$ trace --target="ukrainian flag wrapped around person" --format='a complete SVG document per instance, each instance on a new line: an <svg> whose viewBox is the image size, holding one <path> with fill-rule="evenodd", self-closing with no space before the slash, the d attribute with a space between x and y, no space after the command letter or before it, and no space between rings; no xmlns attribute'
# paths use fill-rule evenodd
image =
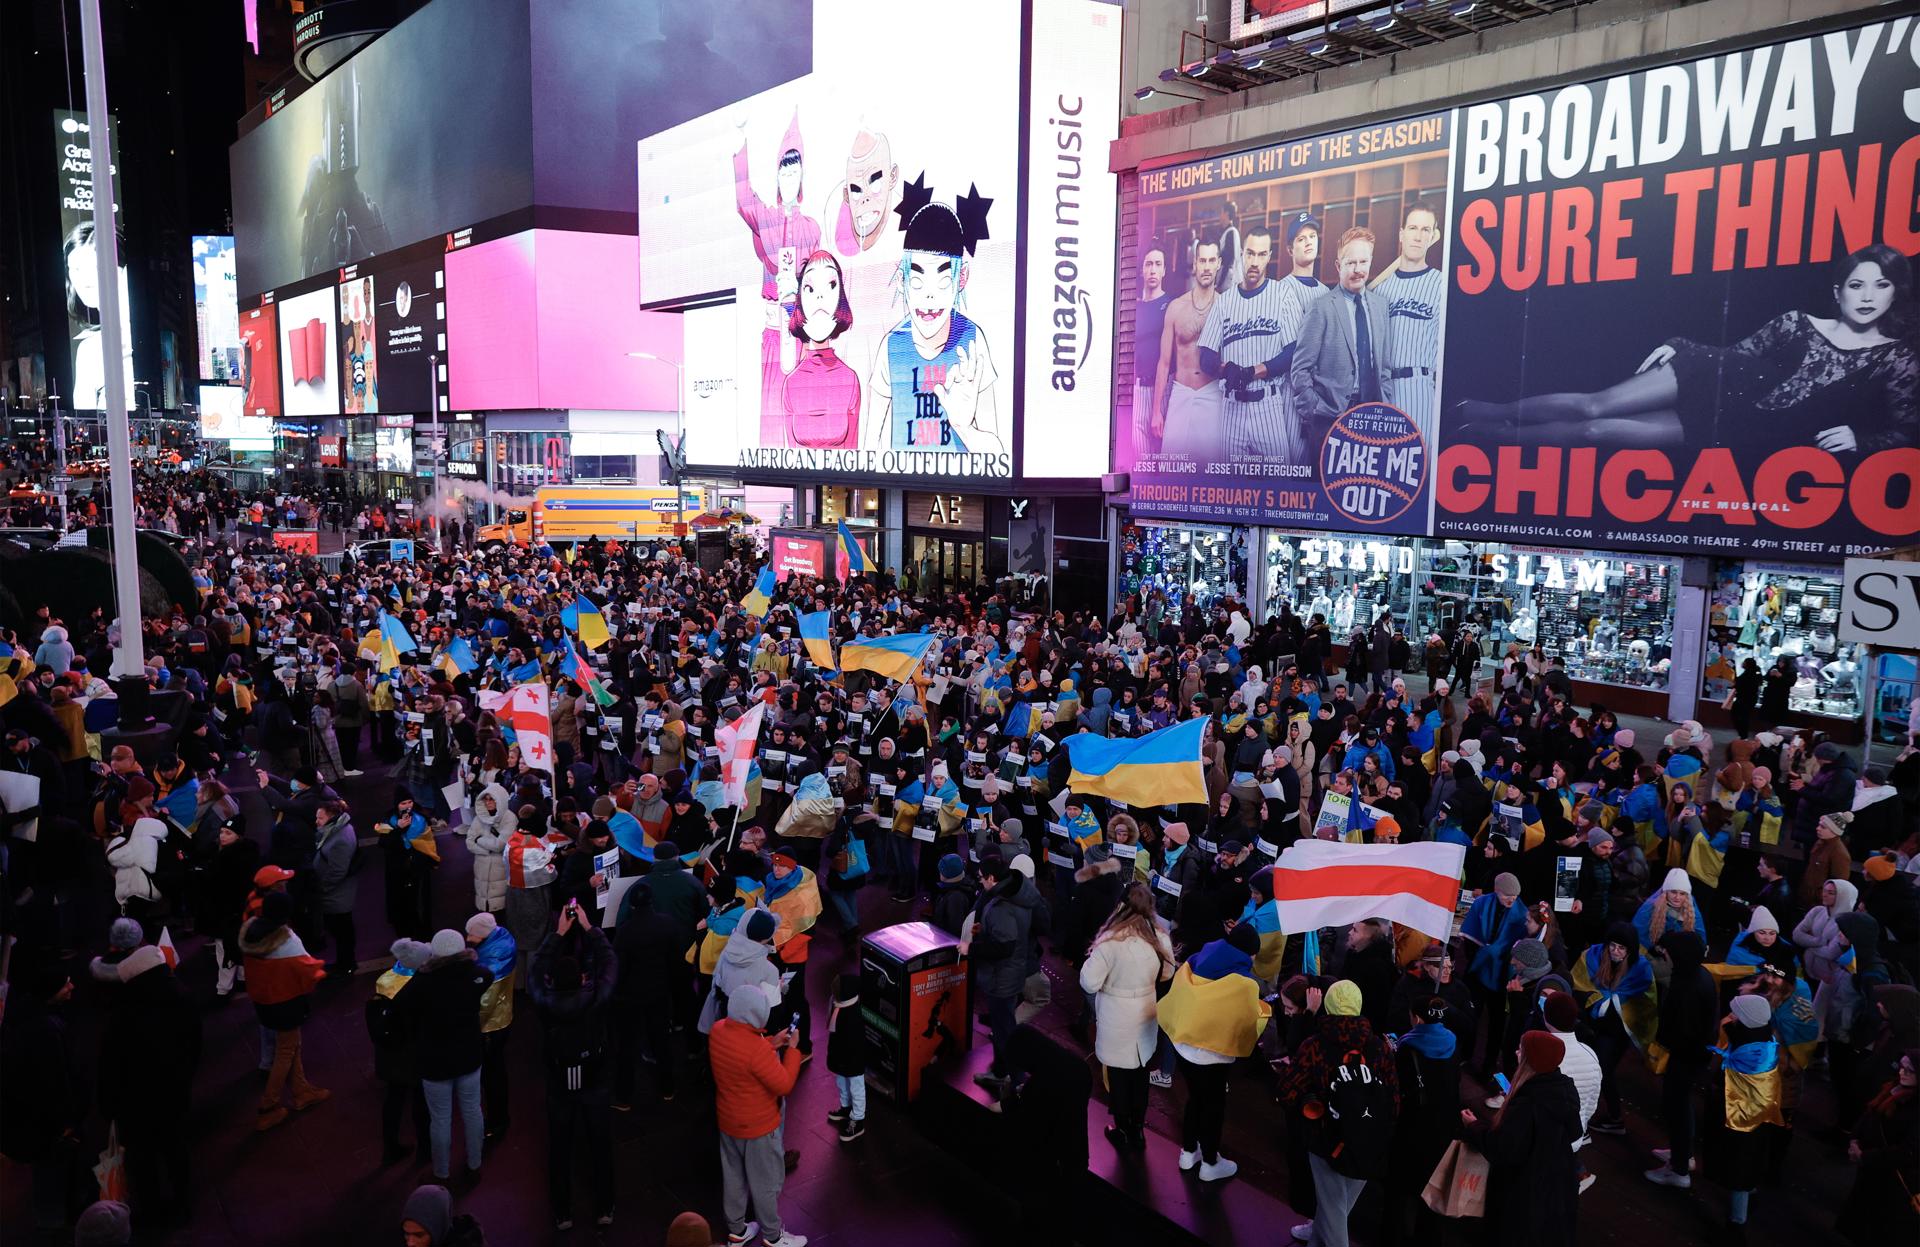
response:
<svg viewBox="0 0 1920 1247"><path fill-rule="evenodd" d="M1176 972L1166 996L1158 1004L1158 1021L1172 1042L1233 1058L1250 1056L1259 1037L1271 1019L1272 1007L1264 1002L1254 973L1253 956L1259 949L1259 937L1252 926L1237 925L1226 939L1210 942Z"/></svg>

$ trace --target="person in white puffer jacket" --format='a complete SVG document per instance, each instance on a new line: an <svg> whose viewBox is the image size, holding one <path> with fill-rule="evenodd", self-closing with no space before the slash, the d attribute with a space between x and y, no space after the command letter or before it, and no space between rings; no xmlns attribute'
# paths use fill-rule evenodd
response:
<svg viewBox="0 0 1920 1247"><path fill-rule="evenodd" d="M517 816L512 812L508 795L501 785L495 783L486 785L474 801L471 822L462 830L473 857L473 875L476 911L498 913L505 909L508 880L504 853L510 838L517 828Z"/></svg>
<svg viewBox="0 0 1920 1247"><path fill-rule="evenodd" d="M115 873L115 901L125 908L132 901L157 905L163 898L152 876L158 865L158 847L167 835L165 824L156 818L143 817L134 821L131 827L109 842L106 856Z"/></svg>

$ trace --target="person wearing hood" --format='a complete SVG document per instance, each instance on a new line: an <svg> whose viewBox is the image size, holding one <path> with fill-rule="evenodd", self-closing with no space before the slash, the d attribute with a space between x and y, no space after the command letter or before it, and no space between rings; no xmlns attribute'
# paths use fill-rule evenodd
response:
<svg viewBox="0 0 1920 1247"><path fill-rule="evenodd" d="M1662 1117L1669 1141L1664 1163L1646 1172L1649 1182L1684 1189L1690 1188L1695 1144L1695 1088L1708 1062L1718 1016L1718 989L1703 965L1706 943L1694 930L1670 929L1660 938L1660 946L1672 969L1659 1001L1659 1021L1654 1040L1667 1054L1662 1079Z"/></svg>
<svg viewBox="0 0 1920 1247"><path fill-rule="evenodd" d="M166 826L160 819L148 816L134 819L107 844L106 861L114 870L114 900L127 915L140 921L145 928L154 924L161 912L165 899L154 877L159 865L160 846L167 836Z"/></svg>
<svg viewBox="0 0 1920 1247"><path fill-rule="evenodd" d="M1077 965L1087 957L1095 937L1113 914L1132 875L1131 869L1123 870L1123 859L1114 856L1111 845L1099 842L1086 850L1083 865L1074 872L1074 887L1067 901L1063 935L1057 951L1071 963Z"/></svg>
<svg viewBox="0 0 1920 1247"><path fill-rule="evenodd" d="M708 1035L726 1015L730 1001L737 995L756 992L764 996L769 1011L781 1001L780 974L771 961L772 943L779 922L772 912L764 909L752 909L747 911L724 945L714 969L711 986L698 1020L698 1032Z"/></svg>
<svg viewBox="0 0 1920 1247"><path fill-rule="evenodd" d="M416 1055L419 1033L411 1018L400 1012L394 998L412 982L413 976L427 965L432 956L431 946L419 941L402 938L392 944L393 965L375 980L374 991L366 1004L365 1019L373 1050L375 1077L384 1084L381 1119L384 1164L398 1163L408 1152L400 1137L401 1120L411 1106L417 1155L423 1164L430 1160L428 1110L418 1075Z"/></svg>
<svg viewBox="0 0 1920 1247"><path fill-rule="evenodd" d="M1475 899L1461 927L1459 939L1468 947L1455 960L1465 963L1480 1015L1486 1020L1487 1036L1480 1068L1488 1076L1501 1059L1500 1049L1506 1030L1506 986L1513 945L1526 935L1526 907L1519 902L1521 886L1514 874L1502 872L1494 878L1492 891ZM1462 1054L1464 1059L1471 1059L1472 1052Z"/></svg>
<svg viewBox="0 0 1920 1247"><path fill-rule="evenodd" d="M1843 877L1826 880L1814 895L1816 902L1804 914L1792 933L1792 943L1801 950L1806 974L1824 987L1844 972L1842 965L1845 954L1845 944L1836 920L1840 916L1855 911L1858 891L1853 883Z"/></svg>
<svg viewBox="0 0 1920 1247"><path fill-rule="evenodd" d="M1851 877L1852 857L1846 837L1850 831L1854 816L1849 812L1842 811L1827 814L1819 818L1814 829L1814 842L1807 854L1798 895L1799 903L1807 909L1821 904L1822 887L1830 880L1846 880Z"/></svg>
<svg viewBox="0 0 1920 1247"><path fill-rule="evenodd" d="M483 1049L481 1003L495 977L479 965L462 932L443 928L431 940L432 959L396 998L401 1012L418 1033L418 1068L428 1106L433 1175L444 1183L451 1174L452 1124L456 1102L462 1119L468 1172L476 1174L481 1165L486 1123L482 1111L482 1079Z"/></svg>
<svg viewBox="0 0 1920 1247"><path fill-rule="evenodd" d="M185 1133L192 1102L192 1084L201 1056L202 1028L198 1007L186 996L160 948L149 943L132 952L117 968L121 988L114 996L101 1046L97 1100L104 1116L117 1124L131 1193L145 1229L183 1222L193 1190L189 1168L192 1151Z"/></svg>
<svg viewBox="0 0 1920 1247"><path fill-rule="evenodd" d="M291 1086L291 1108L297 1112L330 1098L331 1093L308 1082L304 1071L301 1029L310 1013L310 997L325 974L323 963L309 955L290 925L293 901L286 892L274 891L262 897L259 915L246 925L238 942L245 958L247 990L261 1027L274 1034L274 1050L268 1081L260 1099L255 1131L266 1131L284 1122L290 1113L281 1096Z"/></svg>
<svg viewBox="0 0 1920 1247"><path fill-rule="evenodd" d="M1303 1121L1307 1129L1309 1164L1315 1196L1314 1220L1292 1227L1293 1239L1333 1247L1348 1242L1348 1218L1367 1181L1375 1175L1333 1154L1345 1141L1337 1118L1329 1118L1325 1101L1330 1089L1356 1059L1387 1094L1393 1119L1399 1115L1400 1092L1395 1055L1384 1037L1375 1033L1363 1015L1361 992L1351 981L1339 980L1327 987L1322 998L1323 1014L1317 1027L1296 1047L1276 1089L1276 1097L1292 1122Z"/></svg>
<svg viewBox="0 0 1920 1247"><path fill-rule="evenodd" d="M1188 1094L1183 1118L1179 1164L1183 1172L1198 1166L1202 1181L1223 1181L1237 1173L1237 1163L1220 1155L1231 1069L1236 1060L1251 1055L1271 1016L1271 1007L1261 1000L1258 982L1253 976L1252 961L1259 948L1258 935L1250 925L1237 925L1225 938L1208 943L1173 975L1173 982L1158 1007L1158 1023L1172 1044Z"/></svg>
<svg viewBox="0 0 1920 1247"><path fill-rule="evenodd" d="M938 877L929 919L932 924L957 939L963 936L969 917L979 899L979 885L967 874L965 863L957 853L949 853L939 859L937 870Z"/></svg>
<svg viewBox="0 0 1920 1247"><path fill-rule="evenodd" d="M1027 959L1034 930L1045 925L1046 907L1030 877L1017 868L1022 860L1030 872L1033 864L1024 855L1010 863L989 856L979 864L984 887L961 938L961 955L973 959L976 987L985 1000L995 1059L989 1071L975 1076L976 1082L1003 1097L1016 1073L1007 1046L1016 1023L1015 1013L1027 975Z"/></svg>
<svg viewBox="0 0 1920 1247"><path fill-rule="evenodd" d="M1080 989L1092 999L1097 1028L1095 1055L1107 1072L1113 1123L1105 1133L1117 1150L1145 1150L1144 1128L1148 1097L1148 1071L1158 1040L1156 996L1160 985L1173 977L1175 961L1169 936L1154 912L1151 893L1145 883L1131 882L1094 936L1079 973Z"/></svg>
<svg viewBox="0 0 1920 1247"><path fill-rule="evenodd" d="M710 1026L709 1053L715 1088L724 1206L730 1244L745 1244L761 1233L769 1247L804 1247L805 1238L786 1231L777 1205L785 1177L782 1100L793 1092L803 1065L790 1033L783 1029L768 1037L769 1002L778 996L778 987L742 983L727 996L727 1015ZM758 1213L758 1221L749 1221L749 1212ZM770 923L764 937L772 938Z"/></svg>
<svg viewBox="0 0 1920 1247"><path fill-rule="evenodd" d="M473 859L473 877L476 911L498 914L505 909L507 890L507 867L505 853L509 840L517 828L517 817L511 808L507 792L498 782L486 784L474 802L468 823L462 830Z"/></svg>
<svg viewBox="0 0 1920 1247"><path fill-rule="evenodd" d="M1502 1106L1487 1120L1470 1108L1459 1111L1464 1135L1487 1159L1486 1229L1492 1243L1526 1243L1540 1247L1572 1247L1577 1238L1577 1185L1574 1146L1583 1133L1579 1118L1579 1096L1573 1081L1561 1070L1566 1047L1559 1036L1537 1029L1522 1036L1516 1074Z"/></svg>
<svg viewBox="0 0 1920 1247"><path fill-rule="evenodd" d="M1457 1037L1447 1024L1449 1009L1444 997L1430 992L1413 998L1404 1016L1408 1029L1393 1040L1397 1081L1401 1094L1394 1134L1380 1237L1383 1247L1396 1247L1409 1242L1436 1244L1443 1239L1443 1221L1422 1199L1423 1189L1458 1131L1461 1067Z"/></svg>
<svg viewBox="0 0 1920 1247"><path fill-rule="evenodd" d="M479 1225L471 1215L453 1213L451 1193L443 1185L424 1185L414 1189L403 1205L401 1215L401 1231L403 1247L485 1247L485 1237Z"/></svg>
<svg viewBox="0 0 1920 1247"><path fill-rule="evenodd" d="M71 669L75 652L64 627L52 625L42 632L39 646L35 650L33 661L36 668L51 671L57 676L63 676Z"/></svg>
<svg viewBox="0 0 1920 1247"><path fill-rule="evenodd" d="M597 1227L614 1223L614 1184L610 1105L611 1083L607 1054L607 1016L617 981L617 961L605 934L588 921L577 899L562 907L554 931L548 934L533 955L527 990L543 1025L547 1060L548 1176L550 1207L557 1232L572 1229L572 1176L576 1123L584 1134L585 1155Z"/></svg>
<svg viewBox="0 0 1920 1247"><path fill-rule="evenodd" d="M1881 935L1879 924L1870 914L1849 911L1835 916L1843 950L1835 977L1824 984L1816 996L1816 1010L1822 1020L1832 1080L1839 1093L1842 1121L1847 1119L1848 1111L1858 1107L1856 1073L1862 1053L1879 1034L1881 1017L1873 1001L1877 990L1890 984L1890 972L1879 951Z"/></svg>

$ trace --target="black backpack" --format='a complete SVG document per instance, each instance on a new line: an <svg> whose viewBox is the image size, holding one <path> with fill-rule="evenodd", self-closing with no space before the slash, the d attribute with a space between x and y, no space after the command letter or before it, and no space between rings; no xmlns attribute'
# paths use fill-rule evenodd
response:
<svg viewBox="0 0 1920 1247"><path fill-rule="evenodd" d="M1352 1048L1343 1055L1323 1097L1324 1111L1319 1119L1319 1138L1313 1150L1327 1159L1338 1173L1355 1178L1374 1178L1384 1171L1396 1125L1393 1091L1369 1068L1364 1051Z"/></svg>

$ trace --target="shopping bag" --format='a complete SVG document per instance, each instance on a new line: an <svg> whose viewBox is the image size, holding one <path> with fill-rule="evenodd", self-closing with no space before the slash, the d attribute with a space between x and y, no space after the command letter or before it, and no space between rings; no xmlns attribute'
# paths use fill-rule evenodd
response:
<svg viewBox="0 0 1920 1247"><path fill-rule="evenodd" d="M1448 1217L1482 1217L1485 1213L1486 1182L1489 1168L1485 1157L1461 1140L1453 1140L1443 1155L1422 1193L1423 1202L1437 1214Z"/></svg>
<svg viewBox="0 0 1920 1247"><path fill-rule="evenodd" d="M1644 1051L1644 1058L1649 1071L1655 1075L1664 1075L1670 1058L1670 1051L1656 1040L1648 1043Z"/></svg>
<svg viewBox="0 0 1920 1247"><path fill-rule="evenodd" d="M110 1123L106 1147L100 1154L99 1162L92 1168L98 1184L100 1200L126 1202L128 1197L128 1185L125 1170L125 1154L117 1139L117 1123Z"/></svg>

